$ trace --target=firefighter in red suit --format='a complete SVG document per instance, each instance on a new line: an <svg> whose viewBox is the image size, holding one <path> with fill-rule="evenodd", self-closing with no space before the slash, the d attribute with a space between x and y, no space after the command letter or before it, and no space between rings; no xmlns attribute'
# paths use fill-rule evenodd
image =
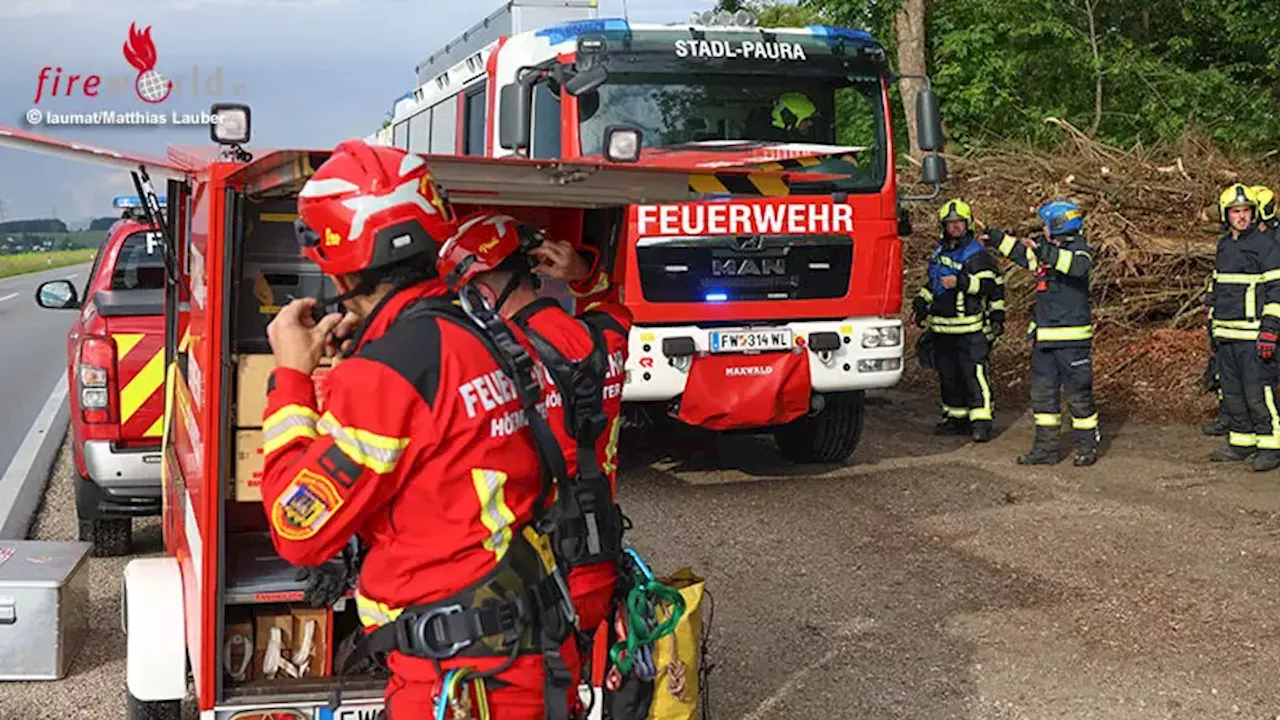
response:
<svg viewBox="0 0 1280 720"><path fill-rule="evenodd" d="M436 249L456 231L456 217L420 156L350 140L339 145L299 193L297 230L304 253L333 281L348 312L311 320L315 299L294 300L267 328L275 359L263 424L263 503L277 552L295 566L319 566L338 555L354 534L367 546L356 587L356 607L367 632L354 655L386 651L392 676L385 691L387 718L400 720L432 717L442 677L459 668L457 702L487 702L492 720L539 720L567 715L563 700L571 676L559 650L572 633L573 614L547 536L530 526L545 487L535 446L527 429L502 433L523 410L517 387L496 359L498 353L448 298L448 289L433 268ZM326 407L318 409L310 373L344 328L355 332L326 381Z"/></svg>
<svg viewBox="0 0 1280 720"><path fill-rule="evenodd" d="M615 289L592 248L575 251L570 243L545 238L542 233L508 216L484 210L459 221L459 233L442 248L437 266L440 274L453 289L473 280L493 307L525 331L547 372L547 416L563 450L567 475L581 486L576 504L589 506L586 513L570 510L568 525L557 536L556 546L571 568L567 581L585 641L609 616L618 578L618 554L621 550L622 516L615 503L618 439L631 313L619 303ZM564 280L583 311L576 317L566 312L555 299L537 296L537 276ZM584 641L581 651L579 677L590 652ZM598 548L586 536L605 538ZM598 528L586 528L590 522L599 522ZM573 518L590 513L592 519Z"/></svg>

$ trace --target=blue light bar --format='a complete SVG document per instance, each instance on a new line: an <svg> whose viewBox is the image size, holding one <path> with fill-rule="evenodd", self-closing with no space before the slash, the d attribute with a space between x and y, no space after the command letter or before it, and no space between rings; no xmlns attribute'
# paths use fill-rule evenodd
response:
<svg viewBox="0 0 1280 720"><path fill-rule="evenodd" d="M845 40L861 45L871 45L879 47L879 43L868 31L842 27L822 25L809 25L806 29L810 30L814 36L825 39L829 46L834 45L836 41Z"/></svg>
<svg viewBox="0 0 1280 720"><path fill-rule="evenodd" d="M113 207L120 209L134 209L143 207L141 200L135 195L133 196L119 196L113 199ZM160 206L167 207L167 200L165 196L158 196L157 199Z"/></svg>
<svg viewBox="0 0 1280 720"><path fill-rule="evenodd" d="M614 18L597 19L574 21L553 25L535 32L535 37L547 37L553 46L575 39L581 34L592 33L625 33L630 32L629 23L624 19Z"/></svg>
<svg viewBox="0 0 1280 720"><path fill-rule="evenodd" d="M728 299L727 293L707 293L704 299L708 302L722 302Z"/></svg>

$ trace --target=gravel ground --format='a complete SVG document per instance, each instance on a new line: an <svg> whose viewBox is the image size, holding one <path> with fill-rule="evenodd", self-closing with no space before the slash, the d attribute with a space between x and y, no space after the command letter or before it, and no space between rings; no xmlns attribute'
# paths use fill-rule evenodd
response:
<svg viewBox="0 0 1280 720"><path fill-rule="evenodd" d="M621 483L625 507L636 526L630 538L660 571L688 565L707 578L713 601L711 717L738 720L809 717L1123 720L1280 717L1280 550L1280 473L1259 474L1206 461L1217 441L1188 426L1103 425L1107 455L1095 468L1021 468L1012 459L1031 443L1028 418L997 417L1002 434L985 447L932 434L933 401L896 392L877 399L869 410L864 442L852 467L800 469L776 460L770 443L759 438L683 435L664 442L668 458L638 448ZM64 682L0 684L0 718L120 717L124 709L124 659L117 607L122 560L92 559L95 632ZM69 539L74 536L72 496L64 456L35 527L37 538ZM138 527L142 553L161 547L155 522Z"/></svg>

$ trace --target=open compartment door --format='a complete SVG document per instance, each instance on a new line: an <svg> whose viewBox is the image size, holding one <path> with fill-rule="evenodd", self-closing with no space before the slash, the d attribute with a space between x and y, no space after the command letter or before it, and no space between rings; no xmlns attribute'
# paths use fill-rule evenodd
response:
<svg viewBox="0 0 1280 720"><path fill-rule="evenodd" d="M145 166L149 174L157 178L174 179L183 179L190 173L190 169L179 164L133 152L116 151L73 141L58 139L10 127L0 126L0 146L44 154L71 160L89 163L124 171L136 171L139 165Z"/></svg>

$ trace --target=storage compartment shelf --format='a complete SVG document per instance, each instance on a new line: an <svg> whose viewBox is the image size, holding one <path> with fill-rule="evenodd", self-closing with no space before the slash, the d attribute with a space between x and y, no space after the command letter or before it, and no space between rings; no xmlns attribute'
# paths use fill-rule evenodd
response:
<svg viewBox="0 0 1280 720"><path fill-rule="evenodd" d="M307 678L283 678L258 680L227 688L225 692L225 704L312 702L327 703L337 682L333 677ZM342 704L381 700L389 673L380 669L377 674L351 676L343 681Z"/></svg>
<svg viewBox="0 0 1280 720"><path fill-rule="evenodd" d="M241 533L227 538L224 602L231 605L244 604L288 602L301 602L306 583L295 579L299 571L298 567L291 565L278 555L268 533ZM341 560L336 559L329 562L340 570L342 566Z"/></svg>

